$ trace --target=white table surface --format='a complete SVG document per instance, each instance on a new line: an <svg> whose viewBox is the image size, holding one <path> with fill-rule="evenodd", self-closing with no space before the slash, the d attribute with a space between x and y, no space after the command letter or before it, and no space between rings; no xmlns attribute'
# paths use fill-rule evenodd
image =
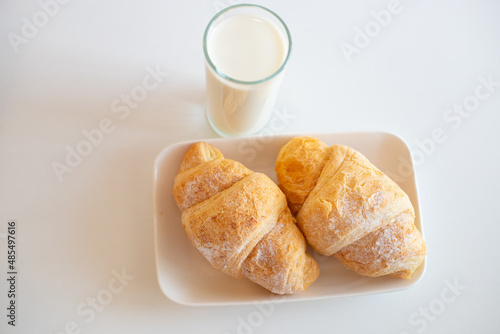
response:
<svg viewBox="0 0 500 334"><path fill-rule="evenodd" d="M387 131L402 137L412 149L415 158L422 218L428 250L427 269L422 281L408 290L377 295L277 304L271 312L260 311L256 305L221 307L189 307L176 304L163 295L156 280L152 196L154 159L163 148L175 142L217 137L204 117L204 75L201 36L208 21L221 7L238 1L231 0L183 1L66 1L41 0L0 2L0 306L0 333L430 333L500 333L500 289L498 285L500 249L499 187L500 101L500 1L314 1L258 1L277 12L288 24L293 37L293 53L275 110L283 117L281 126L271 129L276 133ZM17 224L16 327L8 325L7 223L13 219ZM139 95L143 79L156 70L157 83L141 101L132 101L128 108L123 100L133 92ZM389 7L395 12L382 29L373 16ZM88 153L79 160L66 161L69 149ZM373 29L367 47L357 31L367 28ZM348 60L341 48L360 46ZM85 146L85 132L93 133L95 145ZM102 137L91 130L101 128Z"/></svg>

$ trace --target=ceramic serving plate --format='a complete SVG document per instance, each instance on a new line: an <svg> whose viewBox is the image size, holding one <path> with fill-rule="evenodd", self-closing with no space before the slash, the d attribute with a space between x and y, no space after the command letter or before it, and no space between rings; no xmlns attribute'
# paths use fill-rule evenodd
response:
<svg viewBox="0 0 500 334"><path fill-rule="evenodd" d="M247 279L236 279L213 268L191 244L182 226L181 213L174 202L172 191L175 176L186 151L195 141L178 143L165 148L157 157L154 168L154 211L156 263L158 282L165 295L175 302L186 305L223 305L268 302L276 299L275 295ZM306 134L319 138L329 145L336 144L348 145L364 154L373 164L393 178L410 197L416 213L416 226L422 231L416 182L410 151L405 142L393 134L376 132L366 133L336 133ZM387 292L409 288L417 283L423 276L425 269L425 261L416 271L410 280L406 280L387 277L370 278L361 276L347 269L335 258L322 256L310 248L310 252L320 265L320 277L304 292L299 294L279 297L280 302L351 296ZM276 158L280 148L290 139L299 134L262 137L209 139L205 141L214 145L228 158L239 161L255 172L265 173L276 182L276 175L274 169Z"/></svg>

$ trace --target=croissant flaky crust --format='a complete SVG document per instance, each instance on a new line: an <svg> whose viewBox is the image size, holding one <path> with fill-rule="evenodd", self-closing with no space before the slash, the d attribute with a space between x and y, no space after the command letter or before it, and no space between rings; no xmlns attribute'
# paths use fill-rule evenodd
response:
<svg viewBox="0 0 500 334"><path fill-rule="evenodd" d="M408 196L398 185L366 159L362 154L347 146L335 145L329 147L317 138L309 137L295 137L282 147L277 158L276 169L279 185L287 197L290 208L297 216L298 225L308 241L316 251L324 255L334 255L347 267L365 276L373 276L389 275L408 279L425 258L426 246L421 234L414 224L415 215L413 207Z"/></svg>
<svg viewBox="0 0 500 334"><path fill-rule="evenodd" d="M174 183L173 194L177 205L182 211L182 224L191 242L215 268L237 278L247 277L254 282L277 294L291 294L303 291L316 280L319 274L319 266L306 251L306 240L296 225L287 206L286 197L276 184L264 174L253 172L238 162L224 158L221 152L212 145L201 142L193 145L185 155Z"/></svg>

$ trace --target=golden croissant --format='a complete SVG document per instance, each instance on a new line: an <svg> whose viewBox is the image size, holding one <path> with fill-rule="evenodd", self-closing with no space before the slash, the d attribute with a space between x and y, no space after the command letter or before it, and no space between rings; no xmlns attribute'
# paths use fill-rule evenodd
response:
<svg viewBox="0 0 500 334"><path fill-rule="evenodd" d="M237 278L247 277L252 281L277 294L291 294L303 291L316 280L319 274L319 266L306 251L306 240L295 223L287 206L286 197L276 184L264 174L253 172L238 162L224 158L221 152L212 145L201 142L193 145L185 155L175 179L173 191L175 202L182 212L182 224L191 242L215 268Z"/></svg>
<svg viewBox="0 0 500 334"><path fill-rule="evenodd" d="M307 240L316 251L324 255L334 255L348 268L362 275L374 277L384 275L389 275L401 278L410 278L412 274L423 261L426 254L426 246L421 234L414 224L415 212L408 196L397 184L372 164L360 153L350 147L339 145L328 146L317 138L309 137L295 137L280 149L275 168L279 184L286 196L292 213L297 215L297 223Z"/></svg>

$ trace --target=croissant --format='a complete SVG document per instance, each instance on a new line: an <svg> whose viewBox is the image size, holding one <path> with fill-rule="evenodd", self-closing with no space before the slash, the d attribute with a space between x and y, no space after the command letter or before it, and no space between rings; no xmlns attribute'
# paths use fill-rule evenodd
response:
<svg viewBox="0 0 500 334"><path fill-rule="evenodd" d="M306 252L306 241L296 224L286 204L286 197L276 184L266 175L253 172L238 162L224 158L221 152L212 145L201 142L190 147L182 161L174 182L173 193L176 204L182 212L182 224L191 242L214 267L234 277L240 278L245 277L276 294L293 294L303 291L316 280L319 274L319 267L315 260Z"/></svg>
<svg viewBox="0 0 500 334"><path fill-rule="evenodd" d="M408 279L423 261L426 254L426 246L421 234L414 224L415 212L408 196L396 183L372 164L360 153L350 147L339 145L328 146L317 138L309 137L295 137L283 146L278 155L275 169L280 187L286 195L289 207L296 216L298 225L307 240L318 253L325 255L334 255L348 268L362 275L374 277L385 275Z"/></svg>

